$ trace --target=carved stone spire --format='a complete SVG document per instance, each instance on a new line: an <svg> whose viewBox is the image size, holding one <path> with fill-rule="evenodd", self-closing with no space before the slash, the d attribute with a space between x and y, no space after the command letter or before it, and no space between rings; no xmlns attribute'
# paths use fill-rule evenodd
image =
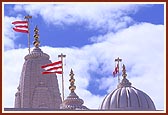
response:
<svg viewBox="0 0 168 115"><path fill-rule="evenodd" d="M34 42L33 43L36 48L38 48L40 44L40 41L38 40L39 38L39 32L38 34L39 30L37 26L37 24L34 30Z"/></svg>
<svg viewBox="0 0 168 115"><path fill-rule="evenodd" d="M41 74L43 70L42 68L39 68L43 65L50 63L52 63L48 54L44 53L38 46L39 46L38 36L39 37L38 33L38 29L36 26L35 31L35 39L34 43L35 47L31 53L25 56L25 62L24 62L20 78L19 87L17 93L16 91L15 100L15 108L27 108L32 109L30 108L39 109L59 109L62 102L60 92L59 90L57 76L54 74L50 74L43 76L45 75Z"/></svg>

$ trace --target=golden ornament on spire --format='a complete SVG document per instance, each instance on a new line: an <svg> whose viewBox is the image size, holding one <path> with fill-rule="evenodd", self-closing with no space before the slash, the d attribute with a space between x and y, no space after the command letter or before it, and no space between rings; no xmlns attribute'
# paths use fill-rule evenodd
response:
<svg viewBox="0 0 168 115"><path fill-rule="evenodd" d="M75 88L76 90L76 86L74 84L75 80L73 76L74 76L72 68L70 73L71 74L69 74L71 78L70 78L69 82L70 80L70 84L69 88L71 91L71 93L74 92Z"/></svg>
<svg viewBox="0 0 168 115"><path fill-rule="evenodd" d="M122 76L124 77L122 78L126 78L127 74L126 73L125 65L123 63L123 67L121 68L123 68L122 72L123 72Z"/></svg>
<svg viewBox="0 0 168 115"><path fill-rule="evenodd" d="M40 44L40 41L38 40L39 38L39 33L38 35L39 30L37 26L36 26L34 30L34 42L33 43L36 48L38 48Z"/></svg>

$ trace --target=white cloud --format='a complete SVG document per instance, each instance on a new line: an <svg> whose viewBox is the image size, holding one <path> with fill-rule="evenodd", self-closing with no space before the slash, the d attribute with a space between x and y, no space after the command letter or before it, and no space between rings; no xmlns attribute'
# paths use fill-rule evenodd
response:
<svg viewBox="0 0 168 115"><path fill-rule="evenodd" d="M24 61L24 57L27 51L26 49L20 49L16 50L12 49L14 50L8 50L4 52L3 59L4 59L3 66L3 87L2 92L3 90L4 106L7 107L14 107L14 101L15 93L16 93L19 82L20 77L22 68Z"/></svg>
<svg viewBox="0 0 168 115"><path fill-rule="evenodd" d="M4 41L4 48L6 49L10 49L14 48L14 43L13 39L15 39L15 35L14 32L10 31L12 30L12 20L14 20L14 18L13 17L9 17L5 16L4 19L4 26L5 24L4 31L4 39L3 37Z"/></svg>
<svg viewBox="0 0 168 115"><path fill-rule="evenodd" d="M88 4L90 3L82 4L77 3L79 4L19 4L15 5L14 10L14 11L18 12L22 12L25 11L29 14L36 17L40 15L44 20L45 22L49 24L60 25L65 25L80 24L78 25L84 24L86 28L100 30L109 31L111 30L116 31L123 28L127 27L130 24L134 22L132 18L127 15L137 12L136 11L141 7L147 5L135 4L117 4L113 3L109 4Z"/></svg>
<svg viewBox="0 0 168 115"><path fill-rule="evenodd" d="M68 96L69 92L68 85L69 87L69 74L71 67L74 71L76 81L75 84L77 87L76 92L78 96L84 100L86 106L91 109L95 109L98 108L104 96L96 95L87 90L88 85L90 80L94 78L98 80L97 82L99 86L99 89L106 90L110 92L116 88L117 83L117 79L113 78L111 74L114 68L114 59L118 57L118 56L122 58L123 62L126 66L128 77L133 86L143 91L149 95L153 100L155 104L157 109L163 110L164 108L163 104L165 100L163 95L164 89L164 62L163 57L165 52L164 49L164 30L163 25L155 25L147 23L142 23L122 30L114 34L109 33L100 37L106 37L104 41L99 43L96 43L92 45L87 45L81 48L53 48L46 46L40 47L44 52L50 55L52 61L57 61L57 54L63 53L67 55L66 57L65 76L65 92L65 96ZM20 49L14 50L5 51L4 56L4 90L4 103L5 107L12 107L14 100L14 94L18 85L19 78L21 73L21 69L24 61L23 58L27 53L27 49ZM99 73L103 76L101 78L97 78L97 76L91 76L88 70ZM58 76L59 84L61 79ZM17 66L13 67L17 62ZM12 91L8 92L10 88ZM108 76L105 75L109 72ZM20 61L14 61L18 59ZM100 70L100 64L102 67ZM60 93L61 91L61 85L60 87ZM156 95L156 91L158 95Z"/></svg>

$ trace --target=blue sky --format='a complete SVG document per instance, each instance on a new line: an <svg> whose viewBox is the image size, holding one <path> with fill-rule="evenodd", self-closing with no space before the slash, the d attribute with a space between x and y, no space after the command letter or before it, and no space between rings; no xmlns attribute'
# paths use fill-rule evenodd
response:
<svg viewBox="0 0 168 115"><path fill-rule="evenodd" d="M5 83L9 82L7 76L7 71L11 70L10 64L16 64L8 57L12 57L23 61L18 62L18 69L12 74L18 76L16 80L12 81L11 86L14 88L13 93L15 93L17 87L22 65L24 61L23 57L28 53L27 48L27 34L14 32L12 29L13 25L11 23L12 21L23 20L25 15L32 15L33 17L30 21L30 26L31 44L33 41L33 31L36 25L38 26L39 30L41 46L42 50L50 55L52 61L56 61L55 55L64 52L67 56L66 61L67 65L65 68L65 75L69 75L70 68L73 68L78 82L76 84L78 88L76 91L90 108L95 108L100 103L104 96L116 88L117 82L117 78L113 78L112 73L115 64L114 59L120 56L123 60L122 64L124 63L127 68L127 74L129 75L129 79L137 88L142 90L151 96L158 109L164 109L164 84L163 86L164 78L164 59L163 61L164 54L164 5L163 3L155 4L122 4L118 3L114 5L113 3L109 4L44 4L35 4L4 4L4 49L5 55L4 59L5 67ZM154 89L160 92L161 95L156 96L150 88L145 88L153 83L158 78L159 87ZM14 94L10 94L12 99L5 102L5 106L12 106L13 102ZM92 105L85 97L87 96L96 101ZM157 71L155 76L157 75L161 77L150 80L154 75L153 71ZM157 65L162 65L158 70ZM9 93L5 91L5 95L9 95ZM143 82L144 78L148 80ZM69 84L67 79L65 83ZM31 49L33 49L33 45L31 45ZM149 68L149 72L145 71ZM142 81L145 85L141 85ZM68 88L66 90L68 96ZM20 54L17 56L13 54Z"/></svg>

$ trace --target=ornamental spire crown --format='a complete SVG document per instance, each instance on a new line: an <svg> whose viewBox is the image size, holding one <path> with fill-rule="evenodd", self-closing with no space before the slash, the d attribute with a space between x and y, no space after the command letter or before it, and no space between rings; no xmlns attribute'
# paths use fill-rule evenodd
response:
<svg viewBox="0 0 168 115"><path fill-rule="evenodd" d="M122 74L123 78L126 78L127 74L126 73L126 69L124 63L123 65L122 69L123 67Z"/></svg>
<svg viewBox="0 0 168 115"><path fill-rule="evenodd" d="M75 88L76 90L76 85L75 87L74 82L75 82L74 75L72 68L69 75L70 77L70 81L69 79L70 83L69 90L70 88L71 93L74 92Z"/></svg>
<svg viewBox="0 0 168 115"><path fill-rule="evenodd" d="M131 83L129 81L126 77L127 76L126 72L126 68L124 64L123 63L122 70L122 74L123 78L121 82L119 83L117 87L119 88L126 87L131 87Z"/></svg>
<svg viewBox="0 0 168 115"><path fill-rule="evenodd" d="M39 30L37 26L37 24L34 30L34 40L33 45L37 48L38 48L40 44L39 37Z"/></svg>

